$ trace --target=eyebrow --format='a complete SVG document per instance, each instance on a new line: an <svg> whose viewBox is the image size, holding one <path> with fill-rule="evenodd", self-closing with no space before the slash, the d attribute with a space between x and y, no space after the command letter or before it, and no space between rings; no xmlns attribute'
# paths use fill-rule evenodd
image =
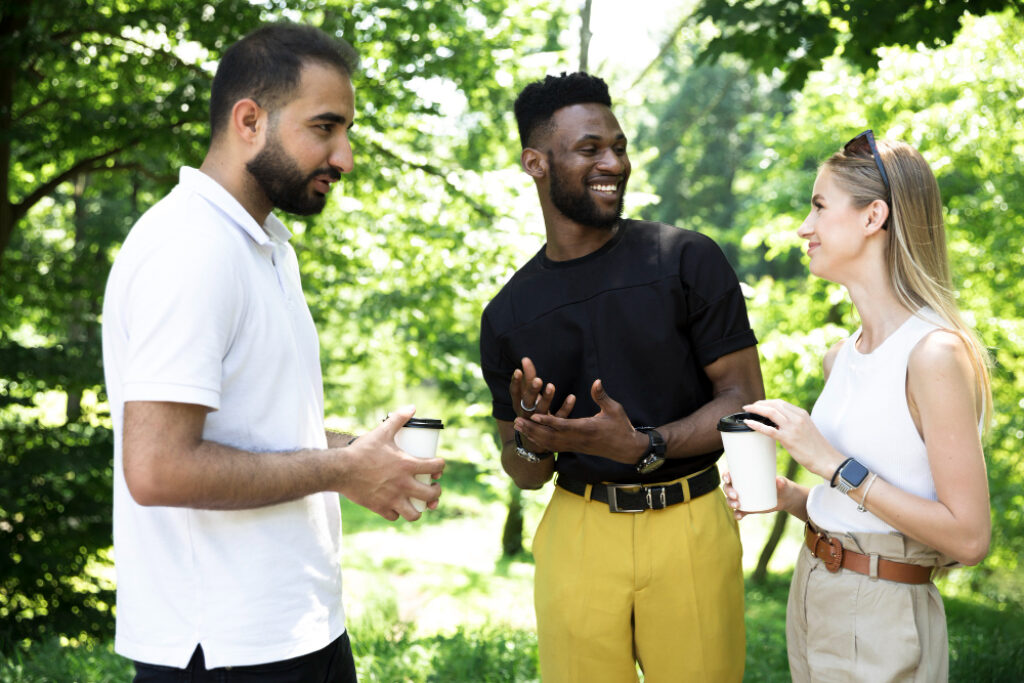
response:
<svg viewBox="0 0 1024 683"><path fill-rule="evenodd" d="M811 199L812 203L817 200L824 200L824 196L819 193L817 193L812 195Z"/></svg>
<svg viewBox="0 0 1024 683"><path fill-rule="evenodd" d="M354 123L347 120L345 116L331 112L325 112L312 116L307 120L311 122L316 121L323 121L343 125L347 123L350 127Z"/></svg>
<svg viewBox="0 0 1024 683"><path fill-rule="evenodd" d="M577 145L582 142L594 140L599 141L603 139L603 137L597 134L591 133L586 133L576 140ZM615 138L615 142L622 141L628 141L624 133L619 133Z"/></svg>

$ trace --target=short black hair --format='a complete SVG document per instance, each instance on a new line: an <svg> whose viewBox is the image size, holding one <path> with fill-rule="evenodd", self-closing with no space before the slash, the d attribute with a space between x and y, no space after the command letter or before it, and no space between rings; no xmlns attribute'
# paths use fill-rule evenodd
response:
<svg viewBox="0 0 1024 683"><path fill-rule="evenodd" d="M284 22L266 25L251 32L226 50L220 62L212 85L210 105L211 136L215 139L226 122L235 103L241 99L252 98L263 108L273 112L300 82L302 69L308 62L316 62L333 67L350 78L358 67L359 59L357 52L347 41L327 34L315 27Z"/></svg>
<svg viewBox="0 0 1024 683"><path fill-rule="evenodd" d="M520 93L515 102L514 107L522 148L529 147L537 129L549 126L554 113L561 108L576 104L595 103L611 107L611 100L607 85L601 78L582 72L568 74L563 72L558 76L547 75L543 81L538 81L528 84Z"/></svg>

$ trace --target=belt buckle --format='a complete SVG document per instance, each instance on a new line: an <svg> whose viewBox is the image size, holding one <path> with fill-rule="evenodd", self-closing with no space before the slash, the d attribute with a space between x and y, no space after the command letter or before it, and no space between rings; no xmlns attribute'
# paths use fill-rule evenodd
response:
<svg viewBox="0 0 1024 683"><path fill-rule="evenodd" d="M620 507L618 500L618 491L621 489L647 490L647 502L650 503L650 491L642 486L637 484L608 484L607 487L609 491L609 498L608 503L610 511L614 513L637 513L644 512L647 508L643 507L637 508L626 508Z"/></svg>
<svg viewBox="0 0 1024 683"><path fill-rule="evenodd" d="M834 573L838 572L841 566L843 557L843 548L839 540L834 537L830 537L819 531L816 536L813 552L814 556L822 560L826 568L830 573ZM827 555L819 555L818 545L823 541L828 549Z"/></svg>

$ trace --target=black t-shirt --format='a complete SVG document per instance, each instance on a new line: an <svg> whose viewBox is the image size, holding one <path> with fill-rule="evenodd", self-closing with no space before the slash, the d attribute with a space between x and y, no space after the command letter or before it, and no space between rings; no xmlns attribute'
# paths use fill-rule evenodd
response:
<svg viewBox="0 0 1024 683"><path fill-rule="evenodd" d="M691 414L712 399L712 386L703 368L724 355L756 344L736 275L716 243L701 234L659 223L623 220L615 236L595 252L571 261L553 262L541 251L517 271L484 310L481 327L481 366L493 400L493 417L511 422L515 417L509 391L511 376L524 356L531 357L541 378L556 385L555 409L570 392L578 397L570 418L594 416L599 410L590 393L591 384L600 377L610 398L621 403L634 426L659 426ZM721 449L695 457L668 460L659 470L642 477L633 466L582 453L559 452L555 470L588 483L668 481L700 470L717 461Z"/></svg>

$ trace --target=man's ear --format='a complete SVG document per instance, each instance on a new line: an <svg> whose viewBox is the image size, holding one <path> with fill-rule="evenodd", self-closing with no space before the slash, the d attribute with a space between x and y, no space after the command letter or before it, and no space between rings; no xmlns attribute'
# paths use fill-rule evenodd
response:
<svg viewBox="0 0 1024 683"><path fill-rule="evenodd" d="M250 98L244 98L236 102L232 109L231 116L231 129L245 142L251 144L259 144L267 123L267 112L254 100Z"/></svg>
<svg viewBox="0 0 1024 683"><path fill-rule="evenodd" d="M868 207L866 214L867 221L865 225L865 234L873 234L881 230L885 224L890 214L890 210L888 204L882 200L876 198Z"/></svg>
<svg viewBox="0 0 1024 683"><path fill-rule="evenodd" d="M548 159L546 154L537 149L528 147L523 149L521 156L521 165L524 171L536 180L538 180L546 176L548 171Z"/></svg>

